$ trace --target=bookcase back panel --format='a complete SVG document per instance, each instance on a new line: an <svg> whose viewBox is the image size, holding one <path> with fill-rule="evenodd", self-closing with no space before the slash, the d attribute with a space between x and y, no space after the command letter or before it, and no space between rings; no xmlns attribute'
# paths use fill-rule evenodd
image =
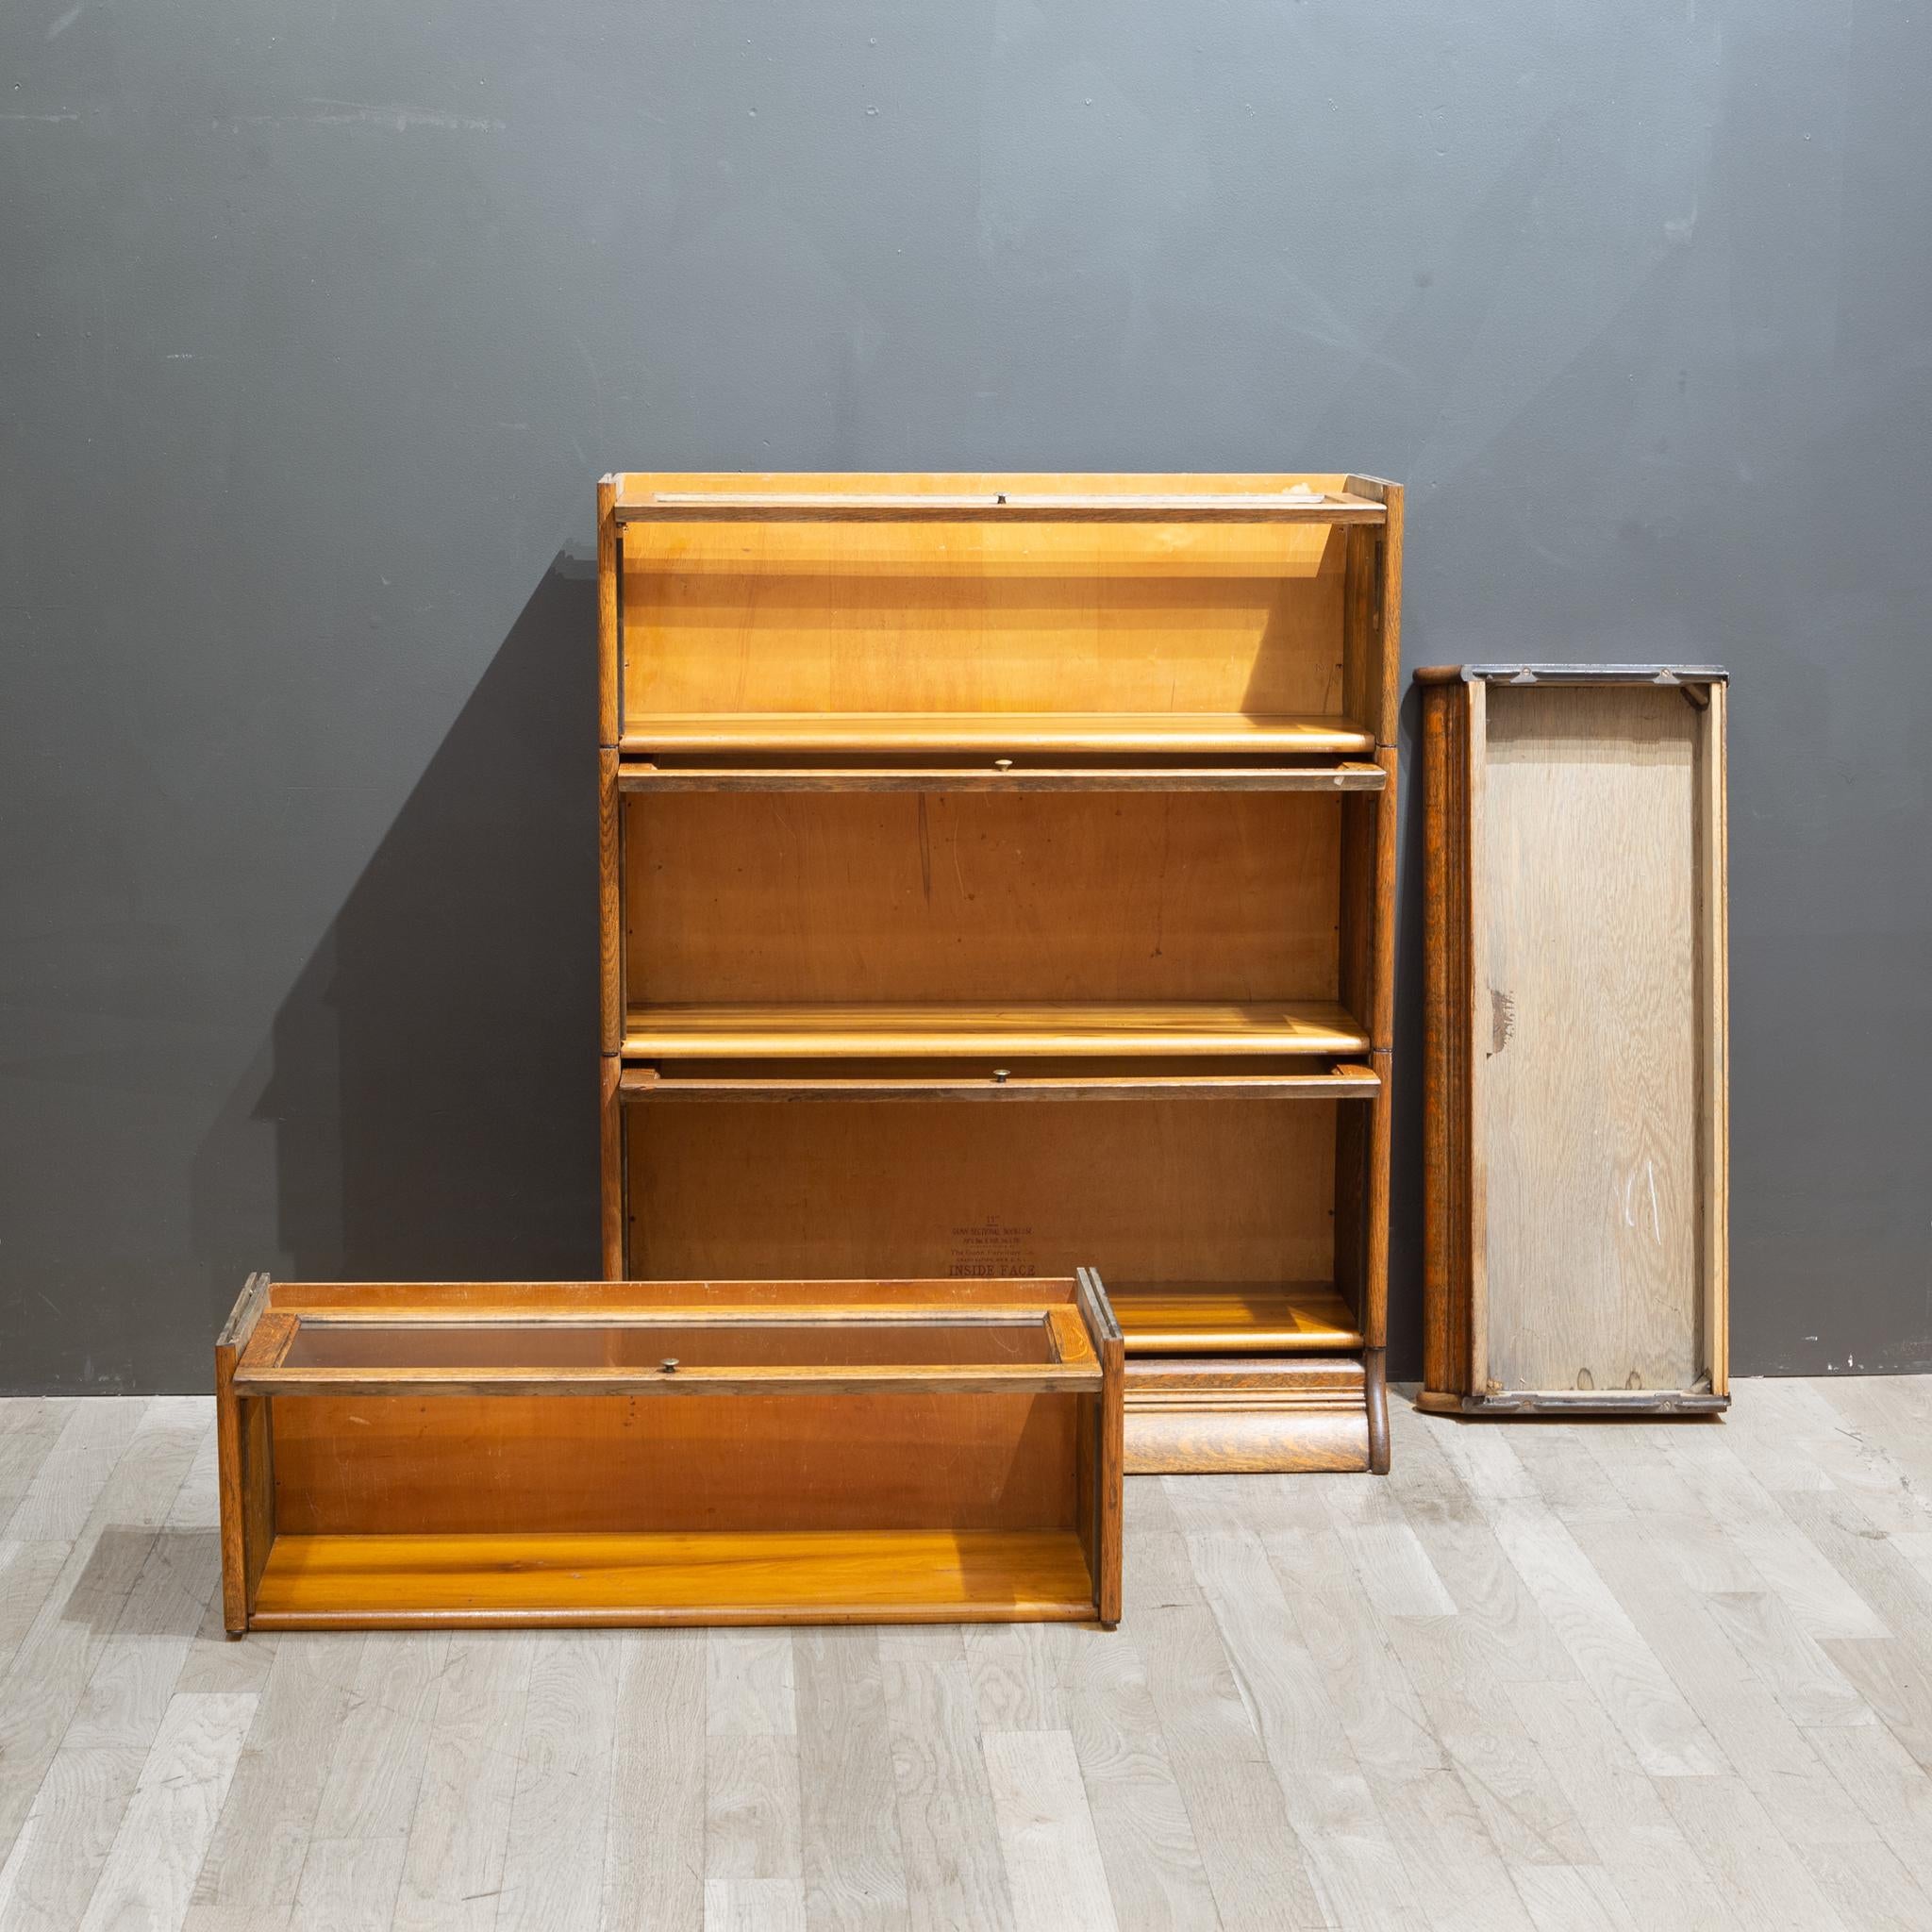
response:
<svg viewBox="0 0 1932 1932"><path fill-rule="evenodd" d="M1486 1161L1489 1374L1505 1390L1689 1389L1707 1362L1700 1342L1702 1188L1699 1149L1699 746L1704 722L1679 689L1632 685L1498 687L1489 689L1482 865L1488 983L1477 989Z"/></svg>
<svg viewBox="0 0 1932 1932"><path fill-rule="evenodd" d="M1065 793L1023 795L960 791L824 793L691 792L630 797L625 825L627 998L631 1003L1056 1001L1334 999L1338 987L1341 799L1308 793Z"/></svg>
<svg viewBox="0 0 1932 1932"><path fill-rule="evenodd" d="M779 1516L788 1529L1040 1528L1072 1525L1075 1511L1075 1395L843 1395L696 1396L652 1400L620 1396L274 1397L277 1529L285 1535L499 1534L539 1524L551 1532L711 1531L768 1527ZM939 1439L948 1445L942 1463L924 1452Z"/></svg>
<svg viewBox="0 0 1932 1932"><path fill-rule="evenodd" d="M1168 1098L1091 1106L1052 1102L725 1102L629 1109L629 1274L642 1279L691 1276L1057 1275L1080 1253L1115 1283L1324 1281L1334 1278L1336 1102Z"/></svg>
<svg viewBox="0 0 1932 1932"><path fill-rule="evenodd" d="M1342 651L1346 530L1319 525L727 523L626 526L621 591L622 700L626 729L655 715L912 712L1340 714L1343 707Z"/></svg>

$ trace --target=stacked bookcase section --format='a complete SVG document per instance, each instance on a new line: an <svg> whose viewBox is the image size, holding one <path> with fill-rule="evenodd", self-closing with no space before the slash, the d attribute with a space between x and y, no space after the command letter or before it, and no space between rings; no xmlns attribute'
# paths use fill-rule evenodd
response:
<svg viewBox="0 0 1932 1932"><path fill-rule="evenodd" d="M1125 1335L1130 1470L1386 1468L1383 1385L1401 497L1396 486L1353 475L630 475L600 484L604 1255L609 1279L1061 1275L1097 1264Z"/></svg>

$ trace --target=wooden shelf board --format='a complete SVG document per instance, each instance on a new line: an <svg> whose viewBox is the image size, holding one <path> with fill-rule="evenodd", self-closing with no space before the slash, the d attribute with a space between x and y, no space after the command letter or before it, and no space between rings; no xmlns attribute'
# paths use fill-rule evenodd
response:
<svg viewBox="0 0 1932 1932"><path fill-rule="evenodd" d="M627 1012L623 1052L630 1058L792 1058L1043 1055L1133 1057L1167 1055L1329 1055L1365 1052L1369 1035L1344 1008L1331 1002L1184 1003L898 1006L838 1005L834 1006L753 1005L632 1007Z"/></svg>
<svg viewBox="0 0 1932 1932"><path fill-rule="evenodd" d="M685 764L667 767L629 757L618 763L618 789L636 794L703 791L1161 791L1381 792L1388 778L1379 765L1346 760L1307 765L1207 765L1014 766L1002 770L989 764Z"/></svg>
<svg viewBox="0 0 1932 1932"><path fill-rule="evenodd" d="M513 1625L841 1623L892 1621L1082 1621L1095 1616L1091 1581L1078 1535L1071 1529L1014 1531L735 1532L277 1537L270 1552L249 1623L260 1629L315 1627L399 1628L429 1624Z"/></svg>
<svg viewBox="0 0 1932 1932"><path fill-rule="evenodd" d="M1131 1073L1041 1071L1030 1061L999 1079L988 1068L971 1067L901 1072L907 1062L891 1061L892 1072L843 1062L792 1064L782 1070L747 1072L736 1061L730 1073L671 1064L662 1068L627 1066L618 1079L619 1097L626 1102L774 1100L887 1100L1007 1101L1135 1099L1157 1095L1240 1098L1372 1099L1383 1084L1370 1066L1355 1063L1293 1062L1251 1072L1248 1062L1221 1059L1192 1066L1162 1060Z"/></svg>
<svg viewBox="0 0 1932 1932"><path fill-rule="evenodd" d="M1344 755L1374 752L1374 736L1340 716L1227 713L882 712L772 712L644 715L625 721L619 747L624 754L728 753L935 753L976 751L997 754L1027 752Z"/></svg>
<svg viewBox="0 0 1932 1932"><path fill-rule="evenodd" d="M755 521L835 522L863 521L915 522L1300 522L1321 524L1386 523L1386 504L1344 491L1311 492L1163 492L1151 494L993 491L930 493L695 491L650 492L618 499L612 509L617 522Z"/></svg>
<svg viewBox="0 0 1932 1932"><path fill-rule="evenodd" d="M1325 1282L1273 1283L1124 1283L1111 1282L1108 1291L1128 1355L1330 1354L1362 1348L1363 1339L1352 1308L1333 1285Z"/></svg>

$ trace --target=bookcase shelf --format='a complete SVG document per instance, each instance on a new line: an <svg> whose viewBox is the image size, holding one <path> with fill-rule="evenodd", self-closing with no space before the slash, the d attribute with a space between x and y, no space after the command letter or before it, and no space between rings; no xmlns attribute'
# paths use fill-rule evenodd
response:
<svg viewBox="0 0 1932 1932"><path fill-rule="evenodd" d="M1374 750L1375 737L1343 717L1203 713L1097 714L1038 712L775 712L642 716L628 720L619 747L626 754L678 753L938 753L1248 754L1263 752L1289 756L1354 755Z"/></svg>
<svg viewBox="0 0 1932 1932"><path fill-rule="evenodd" d="M600 487L604 1250L609 1279L1049 1275L1095 1260L1115 1294L1126 1341L1129 1469L1386 1468L1383 1405L1401 490L1357 475L614 475Z"/></svg>
<svg viewBox="0 0 1932 1932"><path fill-rule="evenodd" d="M1364 1345L1360 1326L1347 1299L1329 1282L1257 1283L1253 1282L1153 1283L1129 1284L1111 1296L1128 1356L1327 1354L1357 1351Z"/></svg>
<svg viewBox="0 0 1932 1932"><path fill-rule="evenodd" d="M506 1534L424 1536L284 1536L276 1540L260 1574L250 1627L261 1629L576 1626L909 1622L1093 1621L1093 1589L1080 1539L1073 1529L1032 1530Z"/></svg>
<svg viewBox="0 0 1932 1932"><path fill-rule="evenodd" d="M1158 791L1182 793L1234 791L1334 793L1384 791L1388 775L1380 765L1357 759L1284 760L1226 758L1209 761L1145 756L1129 762L1100 758L1077 763L1059 754L964 762L959 755L937 758L797 754L777 758L723 754L698 757L620 758L616 773L617 789L624 793L698 791Z"/></svg>
<svg viewBox="0 0 1932 1932"><path fill-rule="evenodd" d="M628 1103L691 1100L951 1100L1025 1101L1133 1099L1149 1095L1366 1101L1380 1092L1382 1081L1370 1064L1316 1056L1242 1058L1171 1056L1119 1061L1063 1056L1027 1057L1015 1067L977 1055L933 1058L673 1059L625 1065L618 1078L618 1100Z"/></svg>
<svg viewBox="0 0 1932 1932"><path fill-rule="evenodd" d="M625 1058L670 1057L712 1059L930 1057L963 1055L1138 1057L1354 1054L1369 1050L1370 1035L1343 1008L1331 1002L1254 1003L1170 1002L1132 1004L866 1006L741 1005L633 1007L627 1011L623 1049Z"/></svg>

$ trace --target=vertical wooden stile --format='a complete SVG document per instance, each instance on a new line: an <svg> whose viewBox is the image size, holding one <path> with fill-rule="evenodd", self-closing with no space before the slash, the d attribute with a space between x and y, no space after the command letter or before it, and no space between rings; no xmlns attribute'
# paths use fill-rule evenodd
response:
<svg viewBox="0 0 1932 1932"><path fill-rule="evenodd" d="M250 1275L215 1345L215 1391L217 1409L218 1505L223 1567L224 1626L231 1637L246 1630L254 1595L274 1533L273 1473L266 1401L239 1399L233 1386L237 1361L254 1335L268 1300L271 1283L267 1274Z"/></svg>
<svg viewBox="0 0 1932 1932"><path fill-rule="evenodd" d="M600 1058L600 1191L602 1266L606 1280L622 1280L628 1275L627 1234L625 1211L625 1124L620 1086L624 1063L617 1055L606 1055Z"/></svg>
<svg viewBox="0 0 1932 1932"><path fill-rule="evenodd" d="M624 1022L624 912L622 901L622 802L618 787L618 755L614 746L603 746L599 754L599 864L600 885L599 918L600 1030L602 1052L608 1057L622 1052Z"/></svg>
<svg viewBox="0 0 1932 1932"><path fill-rule="evenodd" d="M1086 1318L1099 1355L1107 1389L1099 1402L1099 1443L1094 1477L1095 1491L1097 1573L1100 1580L1099 1619L1106 1628L1115 1627L1121 1615L1124 1486L1124 1409L1118 1392L1125 1372L1124 1339L1097 1273L1082 1267L1076 1274Z"/></svg>
<svg viewBox="0 0 1932 1932"><path fill-rule="evenodd" d="M1460 685L1425 685L1423 690L1424 869L1433 885L1424 896L1424 1119L1425 1188L1429 1200L1442 1206L1426 1217L1424 1230L1424 1380L1429 1387L1458 1387L1470 1370L1467 1238L1470 1222L1468 1155L1469 970L1467 908L1467 697Z"/></svg>
<svg viewBox="0 0 1932 1932"><path fill-rule="evenodd" d="M1465 1247L1468 1271L1468 1326L1472 1392L1488 1393L1488 1174L1485 1139L1475 1126L1486 1118L1485 1081L1486 1057L1482 1036L1480 1008L1490 980L1488 911L1484 889L1488 686L1479 680L1465 685L1462 756L1464 760L1465 868L1459 883L1467 924L1467 967L1461 989L1462 1061L1472 1124L1463 1141L1470 1233Z"/></svg>
<svg viewBox="0 0 1932 1932"><path fill-rule="evenodd" d="M1712 1394L1728 1394L1728 964L1726 783L1725 778L1727 684L1720 680L1708 685L1700 748L1700 892L1702 1042L1699 1091L1701 1174L1701 1243L1705 1278L1704 1324Z"/></svg>
<svg viewBox="0 0 1932 1932"><path fill-rule="evenodd" d="M621 732L620 599L621 536L614 515L616 478L606 475L597 485L598 626L598 709L600 744L615 747Z"/></svg>

